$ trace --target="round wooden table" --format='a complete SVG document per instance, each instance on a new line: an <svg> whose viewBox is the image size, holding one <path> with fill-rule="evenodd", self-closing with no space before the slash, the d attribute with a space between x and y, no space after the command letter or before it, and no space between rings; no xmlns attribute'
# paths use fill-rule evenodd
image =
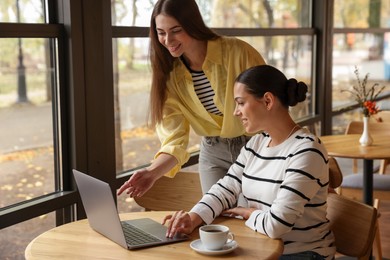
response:
<svg viewBox="0 0 390 260"><path fill-rule="evenodd" d="M330 156L346 158L363 159L363 201L369 205L373 205L373 160L380 159L386 159L390 158L390 132L389 135L379 134L373 135L374 143L370 146L361 146L359 142L360 134L337 135L321 136L320 139L324 144Z"/></svg>
<svg viewBox="0 0 390 260"><path fill-rule="evenodd" d="M182 242L149 248L134 250L127 250L115 243L94 231L90 227L87 220L85 219L60 226L52 229L35 238L27 247L25 251L26 260L39 259L143 259L216 259L216 256L203 255L196 252L190 248L190 243L199 238L198 229L193 232L190 240ZM277 239L273 239L252 230L245 226L244 221L239 219L223 217L219 217L213 222L223 224L229 227L233 234L239 246L234 251L227 254L217 256L217 258L263 259L276 259L283 253L283 242ZM153 219L159 222L170 212L158 211L151 211L147 212L134 212L119 215L122 220L132 219L146 217Z"/></svg>

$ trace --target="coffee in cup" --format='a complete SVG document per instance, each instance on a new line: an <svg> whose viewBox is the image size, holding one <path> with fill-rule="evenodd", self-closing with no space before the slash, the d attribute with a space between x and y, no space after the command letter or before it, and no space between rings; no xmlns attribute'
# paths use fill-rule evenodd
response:
<svg viewBox="0 0 390 260"><path fill-rule="evenodd" d="M234 240L234 235L230 231L228 227L223 225L216 224L212 224L210 225L206 225L202 226L199 228L199 232L200 238L204 247L209 250L218 250L222 249L225 244Z"/></svg>

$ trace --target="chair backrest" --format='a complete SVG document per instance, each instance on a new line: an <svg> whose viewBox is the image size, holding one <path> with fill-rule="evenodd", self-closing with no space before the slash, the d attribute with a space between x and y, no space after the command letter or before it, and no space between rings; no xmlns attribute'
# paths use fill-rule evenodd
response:
<svg viewBox="0 0 390 260"><path fill-rule="evenodd" d="M375 141L375 136L376 134L387 135L385 134L390 135L390 120L384 119L383 118L381 122L376 122L376 120L371 120L374 121L369 123L369 130ZM348 125L346 129L345 134L361 134L363 131L363 122L359 121L351 121ZM379 173L382 174L386 173L387 166L390 162L390 160L386 159L382 160L381 159L381 164L379 169ZM352 168L354 173L358 172L357 171L357 160L353 158L353 166ZM390 114L390 111L385 111L389 112Z"/></svg>
<svg viewBox="0 0 390 260"><path fill-rule="evenodd" d="M375 115L377 119L381 122L386 122L384 123L390 122L390 110L384 110L379 112Z"/></svg>
<svg viewBox="0 0 390 260"><path fill-rule="evenodd" d="M329 162L329 187L334 189L338 188L341 184L343 180L343 177L342 172L337 161L334 157L330 157L328 158Z"/></svg>
<svg viewBox="0 0 390 260"><path fill-rule="evenodd" d="M189 211L202 197L202 192L200 183L199 174L195 172L182 171L177 173L174 178L163 177L156 181L151 189L141 197L135 198L136 203L147 210L160 210L175 211L182 210Z"/></svg>
<svg viewBox="0 0 390 260"><path fill-rule="evenodd" d="M374 207L345 197L334 193L329 193L327 201L328 204L327 217L330 220L331 228L335 236L336 251L347 256L356 257L360 259L366 259L370 254L376 231L377 211Z"/></svg>
<svg viewBox="0 0 390 260"><path fill-rule="evenodd" d="M370 122L369 125L370 132L372 135L379 134L390 134L390 122L379 122L381 123L374 122ZM361 134L363 130L363 122L361 121L351 121L347 126L345 134Z"/></svg>

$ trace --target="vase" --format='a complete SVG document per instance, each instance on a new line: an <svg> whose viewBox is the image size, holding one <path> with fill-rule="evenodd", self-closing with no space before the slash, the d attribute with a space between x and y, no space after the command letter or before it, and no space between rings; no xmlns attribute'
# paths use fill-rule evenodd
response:
<svg viewBox="0 0 390 260"><path fill-rule="evenodd" d="M369 146L373 143L373 139L370 134L369 127L369 121L370 117L363 117L363 131L361 136L359 140L361 146Z"/></svg>

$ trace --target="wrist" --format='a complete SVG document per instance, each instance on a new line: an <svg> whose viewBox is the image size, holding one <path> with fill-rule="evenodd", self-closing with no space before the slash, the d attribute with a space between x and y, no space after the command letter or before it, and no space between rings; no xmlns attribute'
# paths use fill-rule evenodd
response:
<svg viewBox="0 0 390 260"><path fill-rule="evenodd" d="M249 219L251 215L256 209L254 208L249 208L248 213L247 211L247 215L245 219Z"/></svg>
<svg viewBox="0 0 390 260"><path fill-rule="evenodd" d="M198 227L199 226L203 224L204 224L204 222L202 218L196 213L192 212L187 213L189 214L192 224L192 231Z"/></svg>
<svg viewBox="0 0 390 260"><path fill-rule="evenodd" d="M149 176L149 178L153 179L154 182L161 178L164 174L165 173L161 171L157 168L151 166L153 165L150 166L145 169L147 173Z"/></svg>

